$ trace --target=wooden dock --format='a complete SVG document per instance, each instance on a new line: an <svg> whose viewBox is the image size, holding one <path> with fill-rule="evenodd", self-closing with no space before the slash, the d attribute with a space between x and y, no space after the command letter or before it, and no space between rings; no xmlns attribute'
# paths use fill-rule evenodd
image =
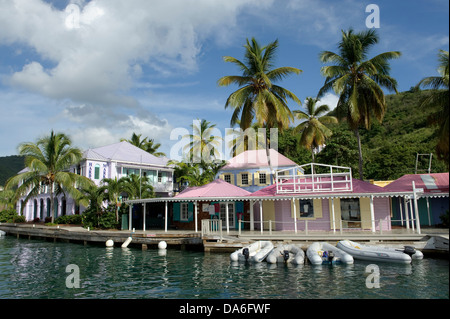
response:
<svg viewBox="0 0 450 319"><path fill-rule="evenodd" d="M193 232L189 232L139 231L134 232L128 231L92 230L88 230L81 227L61 226L50 226L23 224L0 224L0 230L5 231L7 235L15 236L18 238L40 238L48 240L80 243L87 244L105 244L107 240L113 240L115 246L120 245L126 241L128 237L132 237L131 247L141 246L143 250L153 246L157 247L158 243L162 241L166 242L168 246L178 246L183 249L192 247L198 249L202 244L201 234Z"/></svg>

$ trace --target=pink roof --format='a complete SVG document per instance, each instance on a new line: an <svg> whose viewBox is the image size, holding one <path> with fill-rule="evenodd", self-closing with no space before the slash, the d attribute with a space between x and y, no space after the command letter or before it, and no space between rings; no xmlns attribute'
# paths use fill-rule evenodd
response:
<svg viewBox="0 0 450 319"><path fill-rule="evenodd" d="M212 182L208 184L202 186L194 187L189 187L178 194L173 198L188 198L199 197L197 198L206 197L238 197L250 195L251 193L239 187L230 184L220 179L217 179Z"/></svg>
<svg viewBox="0 0 450 319"><path fill-rule="evenodd" d="M277 185L275 184L271 185L253 193L250 196L262 197L267 196L279 196L302 195L317 195L321 194L325 195L340 194L344 193L353 194L368 194L385 193L386 191L381 187L372 184L368 182L363 181L356 179L352 179L352 184L353 188L352 192L339 190L331 192L332 191L326 192L311 192L311 190L306 190L303 192L277 194Z"/></svg>
<svg viewBox="0 0 450 319"><path fill-rule="evenodd" d="M433 173L431 174L411 174L405 175L384 187L384 191L395 192L412 192L412 181L415 181L415 188L423 188L424 193L449 193L449 173Z"/></svg>
<svg viewBox="0 0 450 319"><path fill-rule="evenodd" d="M221 168L221 170L229 170L247 168L252 168L269 167L267 158L266 149L260 150L251 150L243 152L232 158L228 160L228 164ZM295 162L289 159L275 150L270 148L269 152L272 166L273 167L298 166Z"/></svg>

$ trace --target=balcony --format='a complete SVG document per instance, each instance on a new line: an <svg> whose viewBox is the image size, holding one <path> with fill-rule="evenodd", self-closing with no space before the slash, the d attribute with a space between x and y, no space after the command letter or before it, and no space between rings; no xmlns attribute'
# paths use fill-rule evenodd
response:
<svg viewBox="0 0 450 319"><path fill-rule="evenodd" d="M351 192L353 189L351 168L321 164L310 163L310 164L301 165L293 168L276 171L276 180L277 194L315 193L326 192Z"/></svg>

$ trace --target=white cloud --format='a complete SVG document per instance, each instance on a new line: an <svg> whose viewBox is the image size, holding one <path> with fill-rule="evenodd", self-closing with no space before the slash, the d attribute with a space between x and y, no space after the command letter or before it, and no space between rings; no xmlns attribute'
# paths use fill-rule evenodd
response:
<svg viewBox="0 0 450 319"><path fill-rule="evenodd" d="M324 105L328 105L330 110L330 111L335 109L337 105L339 98L338 96L330 92L329 92L325 94L324 95L317 103L317 106Z"/></svg>

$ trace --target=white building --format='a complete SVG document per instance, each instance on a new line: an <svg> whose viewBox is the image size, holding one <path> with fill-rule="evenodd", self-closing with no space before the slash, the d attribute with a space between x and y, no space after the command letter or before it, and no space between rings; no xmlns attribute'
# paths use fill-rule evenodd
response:
<svg viewBox="0 0 450 319"><path fill-rule="evenodd" d="M82 161L77 165L70 168L71 171L86 177L92 180L99 186L104 178L120 178L134 174L148 177L151 184L154 188L156 194L162 196L171 196L173 189L173 168L168 165L169 158L163 157L157 157L125 141L101 147L89 149L84 152ZM38 218L42 221L47 217L51 217L50 212L50 196L47 187L43 187L41 193L27 202L23 210L23 214L27 221ZM73 199L60 194L54 198L54 217L66 215L79 214L85 208L77 206ZM17 203L17 211L20 213L21 208L24 204L23 198Z"/></svg>

